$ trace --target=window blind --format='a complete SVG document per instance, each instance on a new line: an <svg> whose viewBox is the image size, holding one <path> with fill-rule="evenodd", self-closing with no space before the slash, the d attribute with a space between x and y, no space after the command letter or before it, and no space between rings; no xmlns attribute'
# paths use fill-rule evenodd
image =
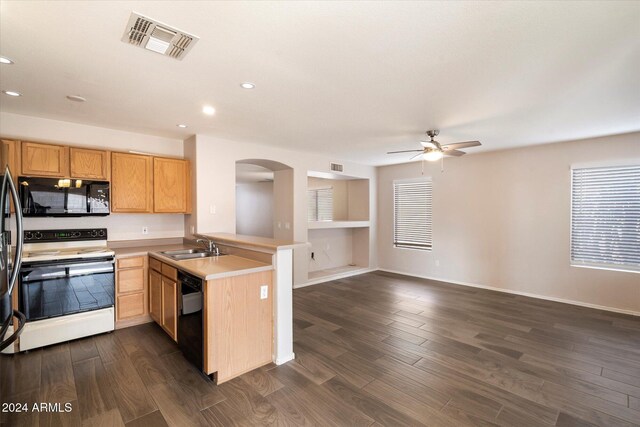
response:
<svg viewBox="0 0 640 427"><path fill-rule="evenodd" d="M432 184L431 180L426 179L411 181L394 181L394 246L397 247L418 249L425 250L431 250L432 246Z"/></svg>
<svg viewBox="0 0 640 427"><path fill-rule="evenodd" d="M324 188L322 189L318 189L308 190L308 221L333 221L333 188Z"/></svg>
<svg viewBox="0 0 640 427"><path fill-rule="evenodd" d="M571 262L577 265L587 265L620 267L640 270L640 166L630 166L589 168L572 169Z"/></svg>

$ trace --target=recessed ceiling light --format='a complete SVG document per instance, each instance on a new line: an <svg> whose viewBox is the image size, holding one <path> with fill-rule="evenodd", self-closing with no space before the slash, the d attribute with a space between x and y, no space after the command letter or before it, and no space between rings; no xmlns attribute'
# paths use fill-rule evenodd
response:
<svg viewBox="0 0 640 427"><path fill-rule="evenodd" d="M10 96L17 97L22 96L22 94L18 92L14 91L9 91L3 90L2 92L7 95Z"/></svg>
<svg viewBox="0 0 640 427"><path fill-rule="evenodd" d="M13 64L14 62L10 59L6 57L2 56L0 56L0 63L5 64Z"/></svg>
<svg viewBox="0 0 640 427"><path fill-rule="evenodd" d="M251 89L255 88L255 84L248 82L243 82L242 84L241 82L241 87L245 89Z"/></svg>
<svg viewBox="0 0 640 427"><path fill-rule="evenodd" d="M211 106L207 105L206 105L204 106L203 107L202 112L207 115L214 115L215 113L215 108Z"/></svg>
<svg viewBox="0 0 640 427"><path fill-rule="evenodd" d="M187 128L187 125L183 124L177 124L177 127L182 128Z"/></svg>
<svg viewBox="0 0 640 427"><path fill-rule="evenodd" d="M67 95L66 98L71 101L78 102L85 102L86 100L87 99L83 97L78 95Z"/></svg>

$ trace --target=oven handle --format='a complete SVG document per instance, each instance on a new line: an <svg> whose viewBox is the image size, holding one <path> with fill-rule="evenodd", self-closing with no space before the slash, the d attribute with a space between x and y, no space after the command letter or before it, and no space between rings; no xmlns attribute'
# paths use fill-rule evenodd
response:
<svg viewBox="0 0 640 427"><path fill-rule="evenodd" d="M93 265L108 264L115 264L115 259L111 258L109 259L94 260L82 262L75 262L68 264L63 261L51 262L41 262L25 264L24 263L21 269L21 272L26 272L33 271L37 269L51 267L62 267L67 268L80 267L84 267Z"/></svg>

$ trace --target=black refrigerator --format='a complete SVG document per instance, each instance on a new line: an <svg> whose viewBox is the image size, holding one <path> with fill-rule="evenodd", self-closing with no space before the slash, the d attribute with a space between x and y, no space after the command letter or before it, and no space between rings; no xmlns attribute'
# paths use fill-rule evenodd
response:
<svg viewBox="0 0 640 427"><path fill-rule="evenodd" d="M8 166L6 166L0 177L1 184L0 193L0 210L2 217L0 224L0 352L14 343L19 336L27 318L17 308L13 307L12 298L13 292L17 292L17 284L21 262L23 243L23 222L20 202L14 181ZM10 200L13 200L16 225L15 230L16 238L15 251L11 251L11 218Z"/></svg>

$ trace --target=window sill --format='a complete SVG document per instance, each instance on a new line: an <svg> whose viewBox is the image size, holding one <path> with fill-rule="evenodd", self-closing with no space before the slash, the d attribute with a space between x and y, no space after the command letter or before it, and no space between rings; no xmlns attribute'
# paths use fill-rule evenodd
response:
<svg viewBox="0 0 640 427"><path fill-rule="evenodd" d="M603 270L619 272L634 273L640 273L640 268L635 269L632 267L621 266L611 265L587 264L570 264L571 267L583 268Z"/></svg>

